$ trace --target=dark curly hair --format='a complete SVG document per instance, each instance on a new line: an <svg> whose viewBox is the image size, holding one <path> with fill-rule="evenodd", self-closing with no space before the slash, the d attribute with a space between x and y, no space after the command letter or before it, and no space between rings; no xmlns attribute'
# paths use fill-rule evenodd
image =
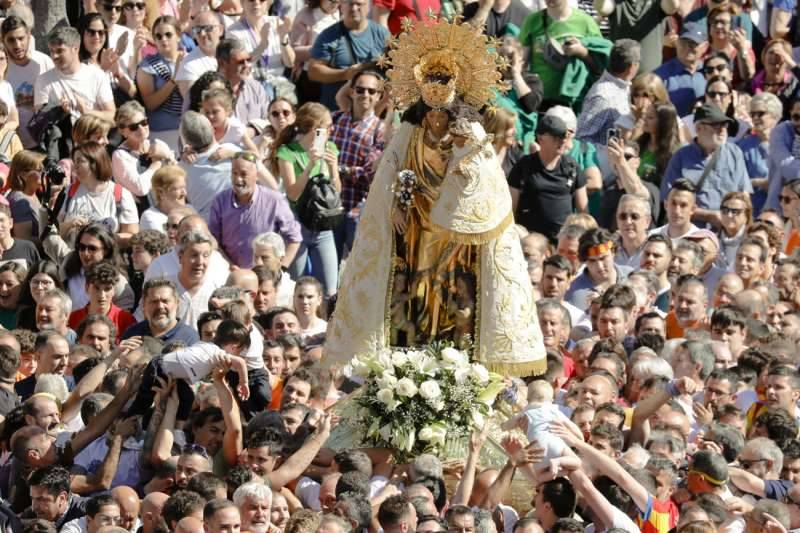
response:
<svg viewBox="0 0 800 533"><path fill-rule="evenodd" d="M205 91L215 82L219 82L223 84L226 90L231 94L233 94L232 86L230 82L223 74L218 71L206 71L194 83L189 90L189 110L201 112L202 96Z"/></svg>

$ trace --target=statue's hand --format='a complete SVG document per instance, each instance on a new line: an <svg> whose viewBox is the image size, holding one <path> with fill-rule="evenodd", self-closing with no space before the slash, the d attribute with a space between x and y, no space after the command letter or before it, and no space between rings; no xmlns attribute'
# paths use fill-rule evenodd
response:
<svg viewBox="0 0 800 533"><path fill-rule="evenodd" d="M392 223L394 227L395 231L401 234L405 232L406 227L407 223L407 212L398 208L394 208L392 216Z"/></svg>

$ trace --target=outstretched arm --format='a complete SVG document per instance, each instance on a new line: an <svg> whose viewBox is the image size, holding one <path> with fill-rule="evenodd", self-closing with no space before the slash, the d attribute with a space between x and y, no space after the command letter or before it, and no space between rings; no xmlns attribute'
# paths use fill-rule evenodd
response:
<svg viewBox="0 0 800 533"><path fill-rule="evenodd" d="M232 390L225 379L226 369L223 368L219 369L215 369L213 376L213 383L220 400L220 405L226 429L223 439L223 453L226 464L235 465L243 448L243 433L239 408L234 398Z"/></svg>
<svg viewBox="0 0 800 533"><path fill-rule="evenodd" d="M331 415L325 415L321 421L317 430L304 444L299 450L292 455L276 470L268 474L268 478L274 491L278 490L301 475L306 468L311 464L314 458L322 446L327 440L330 435L331 425Z"/></svg>
<svg viewBox="0 0 800 533"><path fill-rule="evenodd" d="M466 461L463 473L459 481L454 494L450 502L451 505L467 505L473 489L478 459L487 435L488 425L481 430L474 429L471 435L468 455Z"/></svg>

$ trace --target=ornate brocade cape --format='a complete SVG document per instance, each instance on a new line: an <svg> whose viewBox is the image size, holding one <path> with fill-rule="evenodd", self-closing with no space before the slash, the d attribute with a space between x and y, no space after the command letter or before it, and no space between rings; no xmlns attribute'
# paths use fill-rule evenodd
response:
<svg viewBox="0 0 800 533"><path fill-rule="evenodd" d="M430 211L431 221L448 233L448 237L459 243L480 245L480 266L478 274L474 357L491 371L506 375L524 376L542 374L546 369L545 352L527 267L513 222L511 198L504 175L491 147L482 142L455 149L436 200ZM347 259L335 311L327 331L324 359L326 363L345 364L355 355L389 344L390 334L389 314L394 232L391 221L394 198L392 185L406 158L415 127L404 122L393 137L381 160L359 223L353 250Z"/></svg>

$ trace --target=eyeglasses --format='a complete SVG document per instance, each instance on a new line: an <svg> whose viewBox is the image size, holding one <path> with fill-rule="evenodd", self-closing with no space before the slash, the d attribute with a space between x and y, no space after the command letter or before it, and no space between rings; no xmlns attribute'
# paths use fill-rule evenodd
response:
<svg viewBox="0 0 800 533"><path fill-rule="evenodd" d="M83 243L79 243L77 247L80 254L81 253L85 252L96 253L102 251L101 247L93 245L88 245Z"/></svg>
<svg viewBox="0 0 800 533"><path fill-rule="evenodd" d="M378 93L379 89L357 86L353 88L355 92L360 95L367 93L370 95L374 95Z"/></svg>
<svg viewBox="0 0 800 533"><path fill-rule="evenodd" d="M173 230L177 230L179 227L179 223L170 223L168 222L163 225L165 231Z"/></svg>
<svg viewBox="0 0 800 533"><path fill-rule="evenodd" d="M712 74L716 72L722 72L726 70L728 70L728 65L724 64L714 65L709 65L704 68L705 73L708 74Z"/></svg>
<svg viewBox="0 0 800 533"><path fill-rule="evenodd" d="M102 29L94 29L88 28L84 31L90 36L95 37L104 37L106 34L106 30Z"/></svg>
<svg viewBox="0 0 800 533"><path fill-rule="evenodd" d="M792 113L790 116L792 121L796 122L800 121L800 113Z"/></svg>
<svg viewBox="0 0 800 533"><path fill-rule="evenodd" d="M135 9L140 10L145 10L147 5L143 2L129 2L131 3L127 3L123 4L123 9L127 10L131 10Z"/></svg>
<svg viewBox="0 0 800 533"><path fill-rule="evenodd" d="M258 157L253 152L245 151L241 151L234 154L233 158L234 160L241 159L256 164L258 161Z"/></svg>
<svg viewBox="0 0 800 533"><path fill-rule="evenodd" d="M163 33L155 33L154 36L157 41L162 39L163 38L169 39L173 38L175 34L172 32L167 32Z"/></svg>
<svg viewBox="0 0 800 533"><path fill-rule="evenodd" d="M749 470L749 468L755 464L768 461L766 460L768 459L746 460L739 459L739 464L743 469L748 470Z"/></svg>
<svg viewBox="0 0 800 533"><path fill-rule="evenodd" d="M36 287L46 287L54 284L53 280L49 279L32 279L30 283L31 286Z"/></svg>
<svg viewBox="0 0 800 533"><path fill-rule="evenodd" d="M192 30L195 35L199 35L205 33L211 33L216 27L216 25L200 25L199 26L195 26Z"/></svg>
<svg viewBox="0 0 800 533"><path fill-rule="evenodd" d="M731 216L737 216L743 213L744 209L722 206L720 210L721 214Z"/></svg>
<svg viewBox="0 0 800 533"><path fill-rule="evenodd" d="M752 118L759 118L763 117L768 114L766 111L752 111L751 110L750 115Z"/></svg>
<svg viewBox="0 0 800 533"><path fill-rule="evenodd" d="M779 202L782 204L787 204L791 203L794 199L794 198L786 196L781 195L780 197L779 195Z"/></svg>
<svg viewBox="0 0 800 533"><path fill-rule="evenodd" d="M628 213L623 212L623 213L618 213L617 218L624 221L625 220L630 220L637 221L641 219L642 217L643 216L638 213Z"/></svg>
<svg viewBox="0 0 800 533"><path fill-rule="evenodd" d="M291 110L274 110L270 112L271 117L277 118L281 116L287 117L291 116L292 112Z"/></svg>
<svg viewBox="0 0 800 533"><path fill-rule="evenodd" d="M730 92L724 91L707 91L707 96L711 98L722 98L726 97L730 95Z"/></svg>
<svg viewBox="0 0 800 533"><path fill-rule="evenodd" d="M149 121L146 117L140 121L126 126L121 126L124 128L128 129L133 132L138 131L140 127L145 127L149 126Z"/></svg>
<svg viewBox="0 0 800 533"><path fill-rule="evenodd" d="M105 11L112 12L121 12L122 10L122 6L120 5L116 5L109 3L105 3L107 4L103 4L103 8Z"/></svg>
<svg viewBox="0 0 800 533"><path fill-rule="evenodd" d="M181 454L184 455L190 455L195 454L200 455L207 459L209 459L208 453L204 447L200 445L193 443L187 443L182 447Z"/></svg>

